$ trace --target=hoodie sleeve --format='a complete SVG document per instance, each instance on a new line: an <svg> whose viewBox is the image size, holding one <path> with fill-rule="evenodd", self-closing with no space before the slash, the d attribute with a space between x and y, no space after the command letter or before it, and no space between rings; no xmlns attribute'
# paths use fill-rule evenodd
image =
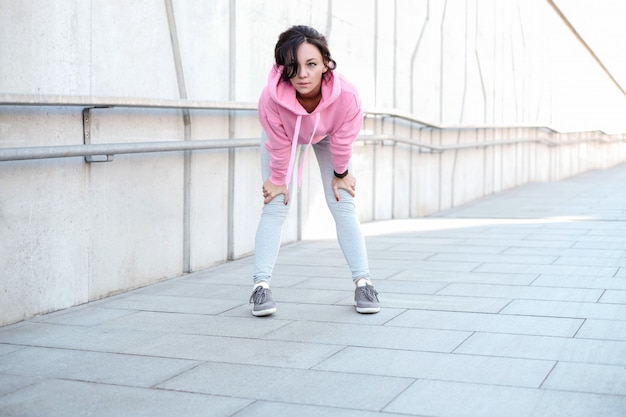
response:
<svg viewBox="0 0 626 417"><path fill-rule="evenodd" d="M352 146L361 129L363 123L361 105L359 98L355 95L350 95L345 105L346 109L345 116L339 128L332 136L330 146L332 156L332 160L335 172L342 173L346 171L352 154Z"/></svg>
<svg viewBox="0 0 626 417"><path fill-rule="evenodd" d="M287 183L286 179L290 158L291 146L291 142L285 130L278 111L278 105L269 96L266 88L261 95L258 106L258 112L259 120L265 132L269 136L265 146L269 152L271 157L270 164L271 174L269 180L276 185L282 185Z"/></svg>

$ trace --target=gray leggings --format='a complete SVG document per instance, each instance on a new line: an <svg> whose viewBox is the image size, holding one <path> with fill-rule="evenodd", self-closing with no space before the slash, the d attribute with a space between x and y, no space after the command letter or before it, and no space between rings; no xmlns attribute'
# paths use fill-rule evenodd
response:
<svg viewBox="0 0 626 417"><path fill-rule="evenodd" d="M333 168L329 146L331 140L327 137L319 143L312 145L320 168L326 201L335 222L338 241L352 273L353 281L363 278L370 278L367 254L365 243L356 213L354 199L346 190L339 190L340 196L340 201L336 201L332 188ZM281 230L291 204L284 205L284 195L279 195L269 203L264 205L261 218L256 232L254 262L254 284L263 281L270 282L273 270L281 244ZM265 146L267 135L263 132L261 140L261 159L263 182L270 178L270 155Z"/></svg>

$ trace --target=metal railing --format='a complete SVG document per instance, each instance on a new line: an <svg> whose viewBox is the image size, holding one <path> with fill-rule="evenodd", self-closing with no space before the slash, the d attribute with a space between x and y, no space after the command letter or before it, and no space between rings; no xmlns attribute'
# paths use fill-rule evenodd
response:
<svg viewBox="0 0 626 417"><path fill-rule="evenodd" d="M66 145L8 148L0 149L0 161L10 161L54 158L106 156L106 159L95 159L94 161L110 161L114 155L121 154L187 151L249 147L259 146L260 138L230 139L121 143ZM115 97L74 96L52 95L22 95L2 94L0 98L0 106L27 106L37 107L41 106L103 108L123 107L127 108L232 111L257 111L256 103L207 101L171 99L146 99ZM540 137L523 137L509 140L441 145L435 145L401 137L386 135L362 135L356 139L368 143L399 143L419 148L427 152L440 153L446 151L530 143L541 143L548 146L556 146L560 143ZM556 132L553 128L544 126L449 126L437 125L418 119L411 115L394 110L364 110L365 117L375 117L399 119L424 127L438 130L447 129L457 130L480 129L531 128ZM595 136L565 142L569 144L576 142L606 141L602 132L598 132L599 136ZM619 139L624 141L623 134Z"/></svg>

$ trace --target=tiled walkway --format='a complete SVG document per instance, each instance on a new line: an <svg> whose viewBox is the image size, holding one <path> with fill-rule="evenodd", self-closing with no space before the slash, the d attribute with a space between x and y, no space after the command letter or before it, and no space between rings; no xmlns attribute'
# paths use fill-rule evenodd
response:
<svg viewBox="0 0 626 417"><path fill-rule="evenodd" d="M475 417L626 416L626 164L610 170L589 173L557 183L532 184L424 219L364 224L376 288L380 291L383 310L377 315L358 315L350 304L354 291L342 256L335 241L306 241L284 247L272 282L279 312L268 318L252 318L249 309L251 258L245 259L0 329L0 416L128 416L295 417L452 416Z"/></svg>

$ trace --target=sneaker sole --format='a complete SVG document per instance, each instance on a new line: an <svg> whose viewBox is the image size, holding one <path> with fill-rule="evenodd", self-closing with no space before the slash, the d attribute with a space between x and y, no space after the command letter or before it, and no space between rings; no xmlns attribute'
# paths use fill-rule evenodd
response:
<svg viewBox="0 0 626 417"><path fill-rule="evenodd" d="M256 311L252 310L252 314L257 317L265 316L270 315L276 312L276 308L274 306L274 308L258 311Z"/></svg>
<svg viewBox="0 0 626 417"><path fill-rule="evenodd" d="M377 313L380 311L380 307L361 308L357 307L356 306L356 311L359 313L366 314L370 314Z"/></svg>

